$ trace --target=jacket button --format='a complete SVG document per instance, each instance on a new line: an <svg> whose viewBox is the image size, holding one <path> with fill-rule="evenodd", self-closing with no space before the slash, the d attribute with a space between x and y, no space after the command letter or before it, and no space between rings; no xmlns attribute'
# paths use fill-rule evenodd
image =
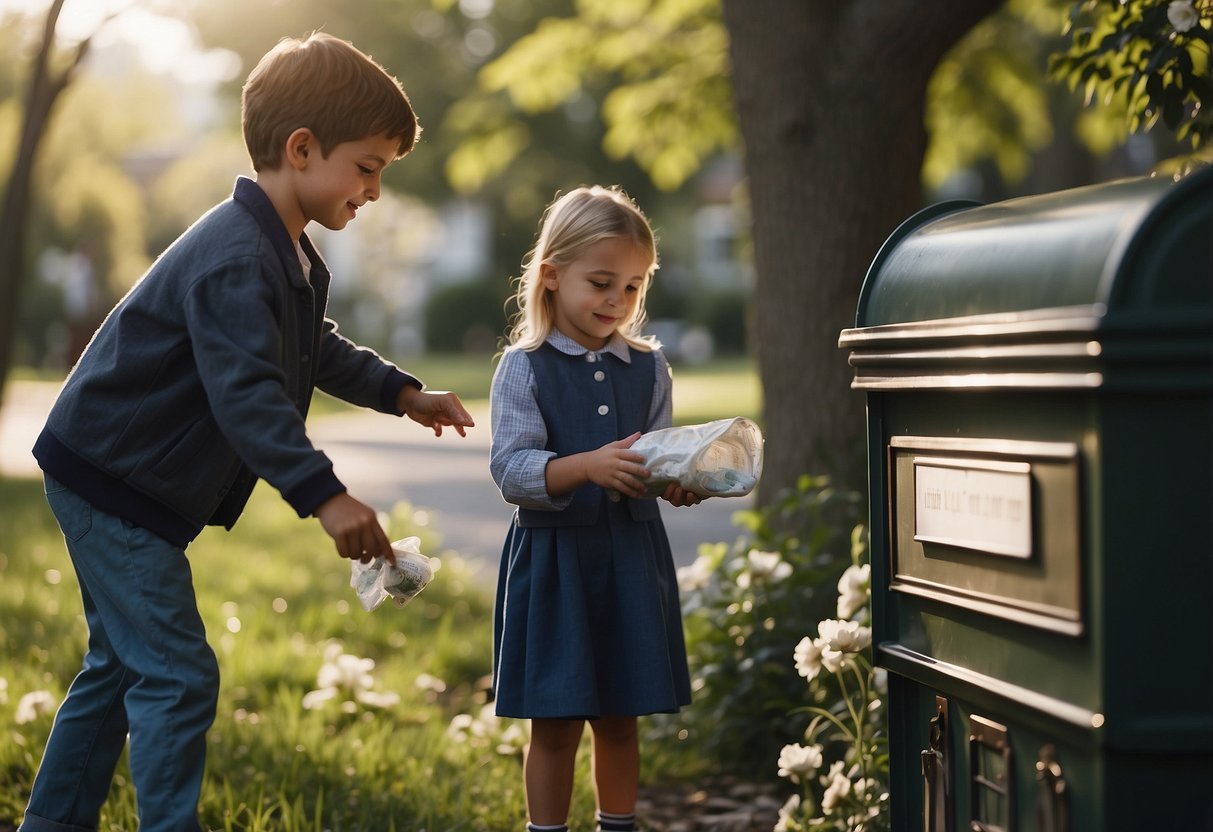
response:
<svg viewBox="0 0 1213 832"><path fill-rule="evenodd" d="M306 354L302 354L300 358L301 363L308 363L310 360L310 355Z"/></svg>
<svg viewBox="0 0 1213 832"><path fill-rule="evenodd" d="M609 408L606 404L598 406L598 411L599 415L607 415L609 412Z"/></svg>
<svg viewBox="0 0 1213 832"><path fill-rule="evenodd" d="M594 373L594 379L600 382L605 379L605 373L600 370Z"/></svg>

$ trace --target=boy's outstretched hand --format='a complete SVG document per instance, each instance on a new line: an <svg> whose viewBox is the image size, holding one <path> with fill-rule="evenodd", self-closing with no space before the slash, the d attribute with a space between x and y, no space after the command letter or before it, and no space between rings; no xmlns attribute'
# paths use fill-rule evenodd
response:
<svg viewBox="0 0 1213 832"><path fill-rule="evenodd" d="M398 409L414 421L424 426L432 428L436 436L441 436L443 427L448 426L453 427L460 436L465 436L465 427L474 427L474 421L454 392L444 391L423 391L407 384L401 390L397 400Z"/></svg>
<svg viewBox="0 0 1213 832"><path fill-rule="evenodd" d="M339 556L366 563L376 557L382 556L394 565L395 559L390 542L379 522L375 511L343 491L323 502L314 512L325 530L333 538Z"/></svg>

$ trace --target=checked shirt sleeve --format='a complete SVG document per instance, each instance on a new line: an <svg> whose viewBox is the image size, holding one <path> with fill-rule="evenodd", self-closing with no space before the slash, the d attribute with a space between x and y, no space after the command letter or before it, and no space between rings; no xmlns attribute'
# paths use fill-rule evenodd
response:
<svg viewBox="0 0 1213 832"><path fill-rule="evenodd" d="M523 508L554 511L564 510L572 500L572 493L553 498L548 495L546 484L546 465L556 454L546 449L547 431L535 397L537 388L530 362L522 350L515 349L505 351L494 375L490 395L492 437L490 451L490 468L492 476L506 502Z"/></svg>

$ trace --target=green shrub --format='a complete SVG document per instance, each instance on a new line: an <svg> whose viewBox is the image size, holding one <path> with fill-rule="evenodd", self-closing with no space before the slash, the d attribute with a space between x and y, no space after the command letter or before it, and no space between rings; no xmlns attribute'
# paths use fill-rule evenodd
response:
<svg viewBox="0 0 1213 832"><path fill-rule="evenodd" d="M724 355L738 355L746 352L748 343L748 314L751 294L742 290L717 290L705 292L696 298L688 316L689 322L703 326L712 334L716 353Z"/></svg>
<svg viewBox="0 0 1213 832"><path fill-rule="evenodd" d="M506 305L510 288L508 282L498 279L481 279L450 285L436 290L427 301L424 313L425 343L430 351L446 353L494 352L498 347L498 341L504 334L507 322Z"/></svg>
<svg viewBox="0 0 1213 832"><path fill-rule="evenodd" d="M834 489L827 478L805 476L771 506L738 514L747 533L733 545L705 543L695 564L679 571L694 695L693 705L676 716L653 721L658 736L684 737L711 769L721 772L745 772L748 777L776 780L777 758L784 745L801 740L812 716L801 710L806 704L805 682L794 669L793 654L798 643L820 619L834 616L837 578L850 562L851 534L867 504L858 493Z"/></svg>

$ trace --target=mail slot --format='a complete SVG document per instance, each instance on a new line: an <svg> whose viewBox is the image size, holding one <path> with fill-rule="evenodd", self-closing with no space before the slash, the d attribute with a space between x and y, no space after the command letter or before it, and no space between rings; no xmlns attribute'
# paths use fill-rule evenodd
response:
<svg viewBox="0 0 1213 832"><path fill-rule="evenodd" d="M853 388L866 392L875 660L888 671L893 828L973 832L1213 829L1213 344L1213 167L1179 179L1137 178L992 204L952 201L926 208L902 223L880 250L864 279L855 325L839 335L854 371Z"/></svg>

